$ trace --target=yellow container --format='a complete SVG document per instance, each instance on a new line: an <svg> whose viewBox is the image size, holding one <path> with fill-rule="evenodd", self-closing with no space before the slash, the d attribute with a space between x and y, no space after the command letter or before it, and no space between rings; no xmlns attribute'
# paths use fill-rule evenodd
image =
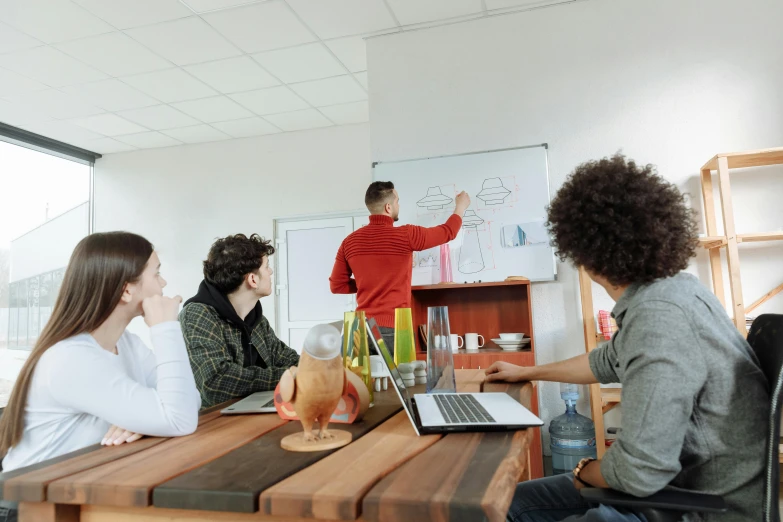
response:
<svg viewBox="0 0 783 522"><path fill-rule="evenodd" d="M365 384L368 390L370 398L370 404L373 405L373 380L372 380L367 328L366 317L364 311L358 311L354 313L354 318L350 328L346 331L350 333L344 339L344 349L346 345L345 339L349 339L350 350L344 350L344 356L345 366L357 375Z"/></svg>
<svg viewBox="0 0 783 522"><path fill-rule="evenodd" d="M394 352L394 361L396 365L412 362L416 360L415 342L413 325L412 320L412 313L410 308L397 308L395 312Z"/></svg>

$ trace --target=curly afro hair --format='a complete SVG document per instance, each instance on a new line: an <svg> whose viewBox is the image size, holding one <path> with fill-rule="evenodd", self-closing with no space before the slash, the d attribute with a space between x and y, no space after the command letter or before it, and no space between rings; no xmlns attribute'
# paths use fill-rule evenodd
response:
<svg viewBox="0 0 783 522"><path fill-rule="evenodd" d="M591 273L602 277L615 286L651 282L656 279L672 276L686 268L698 245L697 226L693 210L686 207L683 196L676 187L659 176L652 165L639 166L619 153L612 157L584 163L578 166L557 193L549 206L547 226L553 239L552 243L561 261L569 260Z"/></svg>
<svg viewBox="0 0 783 522"><path fill-rule="evenodd" d="M264 256L270 256L274 254L275 250L270 241L266 240L257 234L252 234L249 238L243 234L238 234L219 239L211 246L207 259L203 263L203 271L205 280L222 292L227 294L239 288L247 274L257 271L261 267Z"/></svg>

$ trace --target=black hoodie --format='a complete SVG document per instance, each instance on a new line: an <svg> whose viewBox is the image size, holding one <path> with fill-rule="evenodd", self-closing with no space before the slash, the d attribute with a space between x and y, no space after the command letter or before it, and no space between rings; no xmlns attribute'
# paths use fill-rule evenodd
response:
<svg viewBox="0 0 783 522"><path fill-rule="evenodd" d="M260 300L245 318L241 319L226 295L204 279L200 285L196 295L185 302L185 306L191 303L198 303L210 306L216 310L221 317L239 328L241 332L244 356L243 367L256 366L266 368L267 366L251 342L251 333L254 328L262 319L262 308Z"/></svg>

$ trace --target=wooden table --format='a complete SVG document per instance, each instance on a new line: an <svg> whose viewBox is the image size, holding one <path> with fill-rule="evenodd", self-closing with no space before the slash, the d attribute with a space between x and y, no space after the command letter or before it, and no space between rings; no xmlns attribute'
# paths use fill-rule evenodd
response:
<svg viewBox="0 0 783 522"><path fill-rule="evenodd" d="M220 416L218 408L202 413L196 433L182 438L145 438L130 444L107 448L96 445L37 465L0 474L1 498L20 502L20 522L57 522L208 521L251 521L360 520L370 522L388 522L418 520L504 520L517 482L529 477L529 448L534 429L506 432L416 436L394 392L376 393L375 405L359 424L338 427L352 431L355 441L341 449L315 453L287 453L280 448L281 437L301 430L301 424L284 422L276 415ZM487 384L485 391L505 391L530 409L533 386L529 384ZM458 387L461 391L480 391L484 372L477 370L457 371Z"/></svg>

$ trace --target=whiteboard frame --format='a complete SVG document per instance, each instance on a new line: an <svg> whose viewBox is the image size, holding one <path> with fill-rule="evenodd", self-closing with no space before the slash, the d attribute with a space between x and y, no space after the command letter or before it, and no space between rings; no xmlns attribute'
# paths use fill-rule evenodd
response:
<svg viewBox="0 0 783 522"><path fill-rule="evenodd" d="M428 156L403 160L383 161L372 162L371 166L372 170L372 180L377 182L375 167L382 164L386 165L391 164L455 157L510 151L543 147L544 151L546 174L546 181L548 202L551 203L551 185L549 169L548 147L548 143L545 143L496 149L483 150L451 154L446 154L435 156ZM552 263L553 279L537 280L531 280L531 283L535 282L546 283L558 281L557 258L553 248Z"/></svg>

